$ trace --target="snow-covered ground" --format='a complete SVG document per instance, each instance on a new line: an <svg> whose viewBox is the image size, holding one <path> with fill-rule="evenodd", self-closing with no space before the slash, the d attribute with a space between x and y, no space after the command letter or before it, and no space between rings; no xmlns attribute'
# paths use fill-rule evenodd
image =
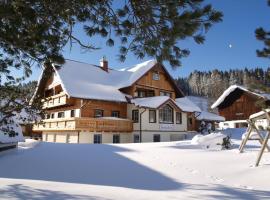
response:
<svg viewBox="0 0 270 200"><path fill-rule="evenodd" d="M36 199L40 200L49 199L93 199L97 200L126 199L223 199L227 200L236 199L258 199L263 200L270 199L270 153L264 153L260 167L253 167L258 151L258 141L249 141L248 146L243 154L238 153L238 147L241 136L238 131L230 130L235 142L234 149L220 151L203 149L196 145L192 145L190 141L158 143L104 145L76 144L63 144L35 142L31 140L19 144L19 148L0 153L0 199Z"/></svg>

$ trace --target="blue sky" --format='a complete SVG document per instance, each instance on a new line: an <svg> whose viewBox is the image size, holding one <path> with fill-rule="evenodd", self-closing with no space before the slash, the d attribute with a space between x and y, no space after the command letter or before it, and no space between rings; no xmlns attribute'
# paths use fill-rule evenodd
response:
<svg viewBox="0 0 270 200"><path fill-rule="evenodd" d="M256 40L254 32L257 27L261 26L270 29L270 7L267 6L266 0L207 0L206 3L211 3L214 8L223 12L224 15L223 22L216 24L210 29L206 35L206 42L202 45L198 45L191 39L180 42L180 47L189 49L191 53L189 57L182 59L182 66L176 70L172 70L166 62L165 65L173 77L184 77L195 70L199 70L206 71L215 69L215 68L223 70L248 67L247 68L261 67L265 68L270 67L270 60L257 57L255 50L263 47L262 43ZM77 45L73 45L71 52L69 47L65 48L64 54L65 58L81 61L93 64L98 64L101 57L106 55L110 67L115 68L121 68L134 65L150 58L146 58L142 60L137 59L133 54L129 54L126 61L122 63L117 59L118 51L117 43L113 48L106 46L104 41L99 38L89 41L103 49L90 52L83 52ZM34 67L32 76L29 79L34 80L38 79L41 69ZM81 32L77 30L77 35L82 38L85 42L89 42L87 37ZM231 43L232 48L228 48Z"/></svg>

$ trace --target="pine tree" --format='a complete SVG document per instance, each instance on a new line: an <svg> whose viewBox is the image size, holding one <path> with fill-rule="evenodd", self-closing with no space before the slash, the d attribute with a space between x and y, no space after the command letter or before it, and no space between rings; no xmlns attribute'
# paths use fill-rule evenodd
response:
<svg viewBox="0 0 270 200"><path fill-rule="evenodd" d="M261 28L257 28L255 32L256 38L264 43L264 48L260 50L255 51L257 52L257 56L259 57L270 58L270 31L266 31L264 28L260 27ZM270 0L268 0L268 6L270 6Z"/></svg>

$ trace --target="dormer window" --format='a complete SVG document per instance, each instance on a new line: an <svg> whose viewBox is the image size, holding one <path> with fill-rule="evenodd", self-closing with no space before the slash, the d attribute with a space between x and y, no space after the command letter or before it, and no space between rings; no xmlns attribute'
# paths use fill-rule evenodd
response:
<svg viewBox="0 0 270 200"><path fill-rule="evenodd" d="M160 80L159 72L153 72L152 77L153 80Z"/></svg>

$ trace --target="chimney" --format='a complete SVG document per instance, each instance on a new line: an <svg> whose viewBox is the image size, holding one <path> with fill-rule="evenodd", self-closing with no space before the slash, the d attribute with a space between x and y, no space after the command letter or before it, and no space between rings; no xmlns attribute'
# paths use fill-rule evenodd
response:
<svg viewBox="0 0 270 200"><path fill-rule="evenodd" d="M103 70L107 72L108 72L108 61L107 61L105 56L103 56L103 57L100 61L100 65Z"/></svg>

